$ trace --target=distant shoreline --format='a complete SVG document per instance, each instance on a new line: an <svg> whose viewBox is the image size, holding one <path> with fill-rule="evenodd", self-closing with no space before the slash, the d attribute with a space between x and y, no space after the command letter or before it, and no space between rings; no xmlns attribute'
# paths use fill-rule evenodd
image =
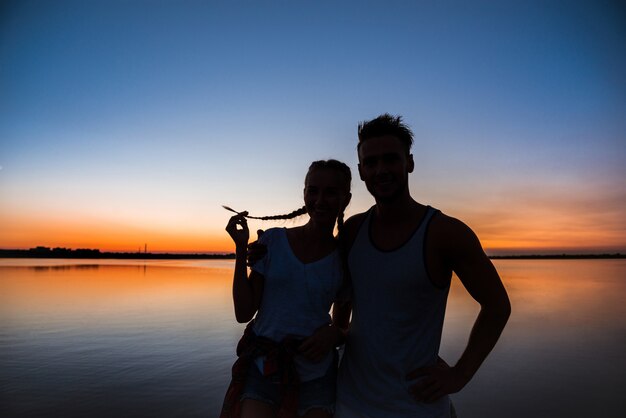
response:
<svg viewBox="0 0 626 418"><path fill-rule="evenodd" d="M62 258L85 259L162 259L170 260L175 259L235 259L235 253L223 253L213 254L201 253L197 254L193 253L181 254L176 253L120 252L102 252L96 249L73 249L59 248L52 249L45 247L38 247L26 250L6 249L0 249L0 258L46 258L57 259ZM493 255L488 258L497 260L502 259L534 260L541 259L626 259L626 254L618 253L602 253L600 254L548 254L514 255Z"/></svg>
<svg viewBox="0 0 626 418"><path fill-rule="evenodd" d="M534 260L539 259L626 259L626 254L616 253L612 254L557 254L541 255L537 254L531 255L511 255L489 256L490 259L530 259Z"/></svg>
<svg viewBox="0 0 626 418"><path fill-rule="evenodd" d="M22 250L0 249L0 258L44 258L57 259L61 258L84 259L235 259L235 253L211 254L201 253L197 254L159 253L137 252L130 253L126 252L101 252L100 250L84 249L80 249L74 250L61 248L55 249L50 249L40 247L27 250Z"/></svg>

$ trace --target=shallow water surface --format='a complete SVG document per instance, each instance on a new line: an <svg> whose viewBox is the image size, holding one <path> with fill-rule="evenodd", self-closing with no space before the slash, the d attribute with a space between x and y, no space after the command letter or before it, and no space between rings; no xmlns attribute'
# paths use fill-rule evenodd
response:
<svg viewBox="0 0 626 418"><path fill-rule="evenodd" d="M110 417L181 417L216 416L227 384L235 345L244 328L234 320L231 297L232 261L204 260L200 261L20 260L0 259L0 417ZM498 346L469 385L453 397L459 417L621 417L626 406L622 395L626 382L626 260L499 260L495 262L509 292L514 312ZM462 351L479 308L455 279L450 295L441 351L442 357L453 363Z"/></svg>

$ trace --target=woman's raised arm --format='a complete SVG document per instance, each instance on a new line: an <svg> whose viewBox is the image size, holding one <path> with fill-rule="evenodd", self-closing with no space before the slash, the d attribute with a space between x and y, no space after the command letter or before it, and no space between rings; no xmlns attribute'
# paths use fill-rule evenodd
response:
<svg viewBox="0 0 626 418"><path fill-rule="evenodd" d="M246 258L247 248L249 237L249 231L245 217L248 212L243 212L230 218L226 230L234 241L236 246L236 257L233 281L233 297L236 320L240 323L249 322L254 316L260 305L263 287L264 277L259 273L252 271L249 278L247 273Z"/></svg>

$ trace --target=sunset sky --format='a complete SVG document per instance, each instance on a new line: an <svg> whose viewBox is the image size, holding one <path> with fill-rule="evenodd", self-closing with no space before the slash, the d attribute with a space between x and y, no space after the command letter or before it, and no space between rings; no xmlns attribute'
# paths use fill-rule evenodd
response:
<svg viewBox="0 0 626 418"><path fill-rule="evenodd" d="M153 1L24 1L4 1L0 7L0 248L63 247L135 252L146 244L149 251L226 252L234 248L223 229L229 217L222 204L257 215L285 213L301 206L304 175L311 160L337 158L353 168L353 199L347 215L364 211L374 203L357 175L356 124L385 112L402 115L414 131L416 171L409 177L412 196L466 222L479 236L488 254L626 251L626 8L617 1ZM251 229L300 224L304 219L290 223L251 222Z"/></svg>

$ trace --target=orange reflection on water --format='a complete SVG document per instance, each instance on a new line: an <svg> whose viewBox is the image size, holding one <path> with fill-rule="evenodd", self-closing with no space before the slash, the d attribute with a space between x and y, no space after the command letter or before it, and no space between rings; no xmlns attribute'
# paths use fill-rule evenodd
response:
<svg viewBox="0 0 626 418"><path fill-rule="evenodd" d="M624 298L626 294L626 260L495 260L495 265L507 290L512 306L512 313L497 349L517 351L530 346L546 347L559 347L566 341L579 341L583 338L597 338L603 340L614 337L604 331L615 326L626 318L626 304ZM445 323L442 350L456 360L463 349L480 308L455 276L451 287Z"/></svg>
<svg viewBox="0 0 626 418"><path fill-rule="evenodd" d="M185 318L195 321L210 321L216 318L229 321L229 316L233 318L231 295L232 269L227 262L216 263L216 267L178 265L165 262L125 265L98 264L98 259L87 265L84 260L80 264L25 267L0 267L2 296L1 312L4 323L31 321L39 322L46 318L72 318L73 322L103 326L109 323L122 323L127 319L152 317L156 320L168 323Z"/></svg>

